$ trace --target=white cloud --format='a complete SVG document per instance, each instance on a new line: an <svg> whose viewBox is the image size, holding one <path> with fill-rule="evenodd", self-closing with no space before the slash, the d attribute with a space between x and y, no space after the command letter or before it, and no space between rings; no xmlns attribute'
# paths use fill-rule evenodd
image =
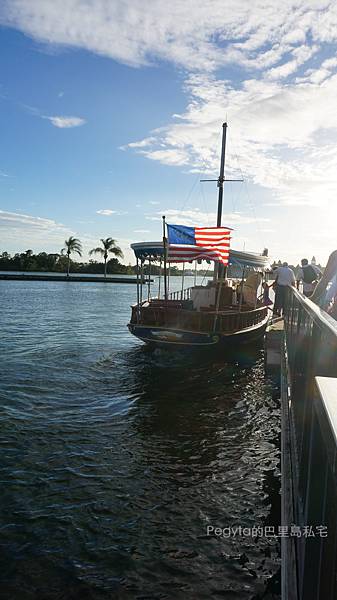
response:
<svg viewBox="0 0 337 600"><path fill-rule="evenodd" d="M270 190L279 202L289 205L314 205L330 202L334 197L337 184L337 150L335 144L335 137L337 129L337 114L335 103L337 92L337 74L331 73L322 84L307 83L289 83L286 87L275 81L250 79L246 81L238 88L226 81L203 75L191 75L186 82L186 89L190 99L186 112L156 133L156 144L152 140L148 147L142 146L141 153L164 164L188 167L193 172L206 170L215 175L218 171L220 147L220 124L227 111L229 124L226 166L227 178L240 176L239 165L246 180Z"/></svg>
<svg viewBox="0 0 337 600"><path fill-rule="evenodd" d="M333 58L326 59L322 64L322 68L329 70L330 70L337 66L337 57L331 57Z"/></svg>
<svg viewBox="0 0 337 600"><path fill-rule="evenodd" d="M42 118L49 120L55 127L60 128L71 128L80 126L85 124L86 123L85 119L79 117L75 117L69 116L70 117L62 116L43 116Z"/></svg>
<svg viewBox="0 0 337 600"><path fill-rule="evenodd" d="M222 0L213 0L206 4L201 0L173 0L168 4L163 0L155 0L145 12L141 0L126 0L122 3L87 0L33 0L13 0L4 2L0 15L2 22L20 29L38 40L48 43L84 48L134 66L140 66L161 58L183 66L192 72L186 77L185 90L190 100L185 112L179 115L166 127L155 130L144 139L131 141L127 147L151 159L170 166L187 167L191 172L206 169L215 173L218 165L219 126L227 112L231 127L228 158L229 175L235 164L230 149L232 130L238 143L237 151L243 171L250 180L279 193L285 203L308 167L314 170L314 180L319 177L322 162L306 150L314 147L315 137L320 130L337 128L337 114L335 107L337 83L333 72L337 65L335 56L326 56L321 65L303 77L282 86L280 80L295 74L302 65L320 51L322 42L337 42L337 5L331 0L314 0L309 4L303 0L285 0L281 3L266 3L262 0L228 0L225 7ZM219 79L205 72L229 64L239 64L254 74L234 85L226 79ZM57 127L75 126L84 122L77 117L57 117L47 117ZM286 157L286 148L299 151L295 161ZM106 215L114 213L99 212Z"/></svg>
<svg viewBox="0 0 337 600"><path fill-rule="evenodd" d="M120 147L121 150L125 150L130 147L133 148L140 148L148 146L151 143L156 141L156 138L154 137L148 137L138 142L131 142L131 143Z"/></svg>
<svg viewBox="0 0 337 600"><path fill-rule="evenodd" d="M64 243L64 239L73 234L72 230L58 223L52 219L0 210L0 230L1 248L4 250L18 251L29 248L38 248L41 250L59 251Z"/></svg>
<svg viewBox="0 0 337 600"><path fill-rule="evenodd" d="M124 211L118 211L110 209L99 209L101 210L97 210L96 213L97 214L105 216L119 215L119 216L128 214Z"/></svg>
<svg viewBox="0 0 337 600"><path fill-rule="evenodd" d="M53 220L24 214L16 213L0 210L0 220L2 225L10 226L24 226L28 225L37 229L42 230L48 230L51 228L55 228L59 229L64 227L62 225L58 224Z"/></svg>
<svg viewBox="0 0 337 600"><path fill-rule="evenodd" d="M102 215L106 216L110 216L117 213L118 212L110 209L100 209L102 210L97 210L96 213Z"/></svg>
<svg viewBox="0 0 337 600"><path fill-rule="evenodd" d="M285 0L281 3L261 0L228 0L224 6L223 0L211 0L207 4L202 0L171 0L170 4L163 0L155 0L144 10L143 0L126 0L119 2L85 0L3 0L0 12L1 23L20 29L37 40L48 44L83 48L133 66L147 65L159 59L169 61L189 69L214 69L222 65L237 63L250 68L264 69L275 65L299 43L304 45L306 36L310 36L314 44L318 41L333 42L337 40L337 6L332 0L314 0L309 4L304 0Z"/></svg>
<svg viewBox="0 0 337 600"><path fill-rule="evenodd" d="M291 74L297 71L300 66L311 58L313 54L317 52L319 48L318 46L309 47L307 46L300 46L292 51L293 59L283 64L273 68L268 71L267 76L268 79L275 80L285 78Z"/></svg>

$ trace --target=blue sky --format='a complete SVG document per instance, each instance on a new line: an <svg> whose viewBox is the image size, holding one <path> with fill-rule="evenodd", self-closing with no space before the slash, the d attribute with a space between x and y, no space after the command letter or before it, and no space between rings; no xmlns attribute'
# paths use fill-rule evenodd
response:
<svg viewBox="0 0 337 600"><path fill-rule="evenodd" d="M166 214L169 221L190 225L212 225L215 220L217 190L215 184L200 184L199 178L217 176L222 122L228 120L227 176L244 176L244 183L225 184L224 223L234 228L233 247L261 251L267 245L272 256L296 262L305 255L323 261L336 246L337 186L337 10L335 2L294 0L268 6L258 0L233 2L185 0L142 2L138 0L3 0L0 9L0 129L0 250L60 251L66 236L75 235L81 239L86 253L103 237L114 236L123 248L126 263L133 260L128 245L135 241L161 238L161 214Z"/></svg>

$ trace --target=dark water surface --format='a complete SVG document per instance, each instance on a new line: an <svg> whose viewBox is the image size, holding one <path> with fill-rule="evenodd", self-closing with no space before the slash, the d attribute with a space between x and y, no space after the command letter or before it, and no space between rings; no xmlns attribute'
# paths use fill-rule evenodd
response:
<svg viewBox="0 0 337 600"><path fill-rule="evenodd" d="M219 527L278 525L279 449L279 409L277 395L265 377L262 351L225 360L220 357L203 360L161 352L148 353L126 328L130 305L136 294L134 286L93 283L15 282L0 281L1 454L0 469L1 490L1 598L13 600L89 599L202 599L210 598L243 599L278 598L278 542L275 538L238 536L226 538L205 535L208 524Z"/></svg>

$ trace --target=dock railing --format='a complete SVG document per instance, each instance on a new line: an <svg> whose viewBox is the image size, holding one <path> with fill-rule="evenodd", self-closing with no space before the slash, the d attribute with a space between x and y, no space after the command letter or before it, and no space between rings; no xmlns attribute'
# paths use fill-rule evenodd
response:
<svg viewBox="0 0 337 600"><path fill-rule="evenodd" d="M336 600L337 596L337 377L337 322L294 288L289 288L285 313L285 332L282 375L282 524L285 535L281 538L282 558L282 600Z"/></svg>

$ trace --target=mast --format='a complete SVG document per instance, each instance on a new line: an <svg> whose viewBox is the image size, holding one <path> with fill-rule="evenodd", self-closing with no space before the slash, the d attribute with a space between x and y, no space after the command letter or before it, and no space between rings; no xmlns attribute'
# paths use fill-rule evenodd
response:
<svg viewBox="0 0 337 600"><path fill-rule="evenodd" d="M227 121L222 126L223 130L222 135L222 146L221 151L220 172L217 185L218 185L218 196L217 219L217 227L221 227L222 221L223 194L224 180L225 159L226 149ZM217 263L214 269L214 280L224 277L225 273L225 268L222 264Z"/></svg>
<svg viewBox="0 0 337 600"><path fill-rule="evenodd" d="M217 180L211 179L201 179L200 182L208 182L217 181L218 189L219 189L218 196L217 221L217 227L221 227L222 223L223 194L224 181L229 182L227 181L236 182L243 181L243 179L225 179L224 174L225 166L226 144L227 126L227 122L224 122L222 126L223 130L222 137L222 145L221 152L220 171L219 176ZM225 276L226 268L221 263L216 263L214 269L214 281Z"/></svg>
<svg viewBox="0 0 337 600"><path fill-rule="evenodd" d="M218 189L219 187L218 196L217 222L217 227L221 227L222 221L222 216L223 194L224 175L225 161L226 143L227 127L227 121L222 126L223 130L222 137L221 162L220 163L220 172L218 180Z"/></svg>

